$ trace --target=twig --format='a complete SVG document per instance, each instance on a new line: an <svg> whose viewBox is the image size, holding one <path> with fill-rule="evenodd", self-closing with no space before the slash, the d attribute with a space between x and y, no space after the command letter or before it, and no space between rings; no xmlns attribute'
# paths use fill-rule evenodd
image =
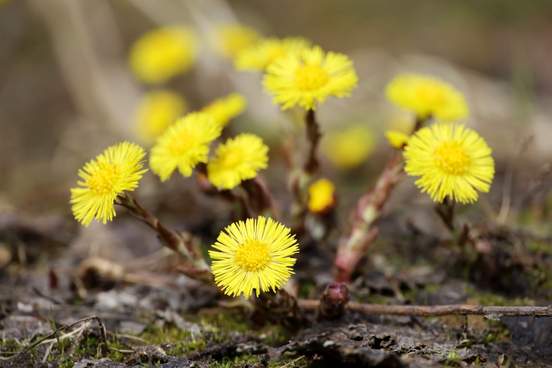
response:
<svg viewBox="0 0 552 368"><path fill-rule="evenodd" d="M346 310L360 313L368 315L388 315L409 316L428 317L452 315L472 315L495 316L531 316L535 317L542 316L552 316L552 306L489 306L461 304L426 306L420 305L396 305L374 304L367 304L355 302L349 302L345 307ZM320 305L320 301L311 299L298 299L298 304L303 310L310 311L317 311Z"/></svg>

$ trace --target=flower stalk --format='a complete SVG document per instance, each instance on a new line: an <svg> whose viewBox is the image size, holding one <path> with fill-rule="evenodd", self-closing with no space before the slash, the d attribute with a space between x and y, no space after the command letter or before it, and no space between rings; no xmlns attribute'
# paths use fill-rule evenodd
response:
<svg viewBox="0 0 552 368"><path fill-rule="evenodd" d="M128 209L130 213L156 232L163 245L178 254L182 259L182 265L177 268L187 276L191 278L206 282L210 282L212 279L210 269L203 256L198 241L193 238L191 234L178 232L168 228L156 217L142 206L134 197L127 193L118 197L116 204Z"/></svg>
<svg viewBox="0 0 552 368"><path fill-rule="evenodd" d="M351 221L352 225L349 234L341 239L338 246L337 253L334 264L335 272L335 281L340 282L349 282L353 273L370 246L378 236L379 230L375 224L380 217L383 208L390 196L393 190L404 174L403 165L402 152L398 152L393 155L385 166L376 183L374 188L359 198L355 209L351 215ZM411 135L415 133L425 125L425 123L432 119L431 115L417 116Z"/></svg>
<svg viewBox="0 0 552 368"><path fill-rule="evenodd" d="M377 237L379 232L378 228L374 225L381 215L383 207L389 198L394 188L401 178L403 171L402 159L400 154L395 154L389 161L378 179L374 188L365 194L358 200L357 205L351 217L352 224L350 233L340 241L334 265L335 269L335 280L339 282L349 282L354 271L371 244Z"/></svg>

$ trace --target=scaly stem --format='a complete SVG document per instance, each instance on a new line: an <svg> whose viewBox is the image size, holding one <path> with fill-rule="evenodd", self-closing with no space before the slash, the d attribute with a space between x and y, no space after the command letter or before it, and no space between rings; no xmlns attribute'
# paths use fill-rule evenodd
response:
<svg viewBox="0 0 552 368"><path fill-rule="evenodd" d="M298 169L292 171L292 177L290 185L294 199L291 211L295 221L294 231L299 234L305 230L305 218L307 214L308 186L313 176L318 170L320 165L317 154L319 143L322 136L319 125L316 119L315 111L311 109L306 111L305 120L306 135L309 146L308 147L307 158L302 168Z"/></svg>
<svg viewBox="0 0 552 368"><path fill-rule="evenodd" d="M240 184L247 194L249 201L249 207L253 209L258 215L270 215L275 218L279 218L279 212L276 207L275 202L269 189L264 179L259 175L254 178L249 180L244 181Z"/></svg>
<svg viewBox="0 0 552 368"><path fill-rule="evenodd" d="M316 119L315 110L309 109L305 115L306 133L309 144L309 149L308 153L307 160L304 165L303 171L310 175L314 174L318 170L319 166L319 162L317 156L317 151L320 140L322 136L319 125Z"/></svg>
<svg viewBox="0 0 552 368"><path fill-rule="evenodd" d="M340 282L349 282L353 273L370 246L378 236L379 231L375 223L380 218L383 207L389 198L396 185L402 177L403 169L402 154L396 153L390 159L377 180L375 187L360 198L354 211L351 215L351 230L348 235L340 240L334 265L335 269L335 281ZM420 129L431 117L417 117L412 133L413 134Z"/></svg>
<svg viewBox="0 0 552 368"><path fill-rule="evenodd" d="M198 244L191 234L185 233L180 233L168 228L156 217L142 206L134 197L129 194L125 194L117 198L116 204L128 209L132 215L140 220L156 232L162 244L182 257L183 263L179 270L189 277L203 281L211 281L212 277L209 267L203 256Z"/></svg>
<svg viewBox="0 0 552 368"><path fill-rule="evenodd" d="M375 221L380 217L382 208L389 198L394 188L402 176L402 160L400 154L395 154L385 167L374 188L359 199L356 208L351 217L351 221L352 225L350 234L340 241L338 248L334 266L336 270L335 280L339 282L349 282L352 274L369 247L376 238L379 232L378 228L374 225Z"/></svg>

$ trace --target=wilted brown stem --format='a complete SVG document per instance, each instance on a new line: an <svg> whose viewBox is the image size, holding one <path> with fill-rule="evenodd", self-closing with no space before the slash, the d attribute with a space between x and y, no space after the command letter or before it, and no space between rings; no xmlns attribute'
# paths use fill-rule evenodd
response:
<svg viewBox="0 0 552 368"><path fill-rule="evenodd" d="M197 243L190 233L180 233L168 228L156 217L143 207L135 198L128 194L119 197L116 204L126 208L136 217L156 232L163 245L170 249L182 257L183 263L179 270L191 278L198 279L204 281L210 281L212 277L208 266Z"/></svg>
<svg viewBox="0 0 552 368"><path fill-rule="evenodd" d="M489 306L462 304L428 306L418 305L396 305L374 304L367 304L355 302L349 302L345 307L346 310L360 313L368 315L390 315L427 317L453 315L472 315L495 316L552 316L552 306ZM320 306L320 300L298 299L299 308L309 311L317 311Z"/></svg>

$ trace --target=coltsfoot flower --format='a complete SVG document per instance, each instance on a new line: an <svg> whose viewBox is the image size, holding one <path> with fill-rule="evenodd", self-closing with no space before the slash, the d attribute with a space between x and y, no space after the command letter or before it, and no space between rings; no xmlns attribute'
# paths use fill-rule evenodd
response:
<svg viewBox="0 0 552 368"><path fill-rule="evenodd" d="M409 135L400 131L392 130L390 130L385 132L385 136L388 142L392 147L397 149L401 149L407 144L410 137Z"/></svg>
<svg viewBox="0 0 552 368"><path fill-rule="evenodd" d="M428 193L434 201L441 202L446 198L461 203L469 203L477 201L479 192L488 192L494 175L494 163L489 146L475 131L460 125L439 123L421 129L410 138L404 152L406 162L405 171L412 176L419 176L415 184L424 192Z"/></svg>
<svg viewBox="0 0 552 368"><path fill-rule="evenodd" d="M169 127L158 139L151 151L150 160L150 164L152 171L160 177L162 181L166 181L177 168L183 176L190 176L194 167L199 163L206 163L208 158L209 146L212 141L219 137L221 130L219 126L210 115L203 113L190 113Z"/></svg>
<svg viewBox="0 0 552 368"><path fill-rule="evenodd" d="M240 93L233 93L218 99L203 108L201 112L210 114L220 126L222 130L230 121L230 120L241 114L245 109L247 105L246 99Z"/></svg>
<svg viewBox="0 0 552 368"><path fill-rule="evenodd" d="M173 123L180 117L181 117L187 108L185 100L178 94L169 90L157 90L147 93L141 100L136 113L137 128L137 132L140 138L145 142L152 143Z"/></svg>
<svg viewBox="0 0 552 368"><path fill-rule="evenodd" d="M311 212L316 213L324 213L335 205L335 187L333 183L327 179L323 178L316 181L309 186L308 191L308 207Z"/></svg>
<svg viewBox="0 0 552 368"><path fill-rule="evenodd" d="M132 46L130 53L130 64L132 69L138 78L144 82L149 83L156 84L165 82L175 76L185 72L192 66L196 59L197 55L196 39L192 31L187 28L179 26L169 26L152 30L141 36Z"/></svg>
<svg viewBox="0 0 552 368"><path fill-rule="evenodd" d="M296 238L287 227L270 218L258 217L256 220L252 218L234 223L226 227L220 234L209 252L212 262L212 270L216 284L227 295L236 297L243 293L246 297L252 296L253 289L258 297L261 292L274 291L280 288L286 283L293 273L292 268L296 261L294 256L299 250Z"/></svg>
<svg viewBox="0 0 552 368"><path fill-rule="evenodd" d="M239 53L235 60L235 67L239 70L256 70L261 71L266 69L271 63L280 58L291 54L295 54L306 48L310 47L310 42L300 37L292 37L283 39L271 38L265 39Z"/></svg>
<svg viewBox="0 0 552 368"><path fill-rule="evenodd" d="M88 226L95 219L105 224L107 221L111 221L116 216L114 205L116 198L125 192L129 192L136 189L142 176L147 170L143 168L143 160L146 152L139 146L128 142L123 142L108 148L94 159L85 164L78 174L80 179L77 183L77 187L71 189L71 201L73 216L83 225Z"/></svg>
<svg viewBox="0 0 552 368"><path fill-rule="evenodd" d="M442 121L451 121L467 117L469 113L465 99L462 93L452 86L436 78L428 76L415 74L403 74L394 78L386 87L386 95L389 100L398 106L412 111L416 113L418 117L423 118L433 117Z"/></svg>
<svg viewBox="0 0 552 368"><path fill-rule="evenodd" d="M207 167L208 179L213 185L219 189L231 189L239 185L242 181L256 177L258 171L267 167L268 159L268 148L263 142L261 138L252 134L241 134L233 138L229 139L218 147L213 158L209 160Z"/></svg>
<svg viewBox="0 0 552 368"><path fill-rule="evenodd" d="M355 124L338 131L331 131L323 137L322 148L323 152L336 167L343 169L350 169L360 165L368 158L375 148L375 139L371 130L364 124Z"/></svg>
<svg viewBox="0 0 552 368"><path fill-rule="evenodd" d="M252 28L238 24L222 25L217 29L216 40L216 49L219 53L228 58L235 58L240 52L253 45L260 39L260 35Z"/></svg>
<svg viewBox="0 0 552 368"><path fill-rule="evenodd" d="M295 54L290 54L285 57L279 58L268 67L263 83L266 90L273 95L274 102L280 104L284 110L298 105L305 109L316 109L317 104L321 103L331 96L340 97L348 96L357 84L358 79L351 60L346 55L330 52L326 53L319 47L312 47Z"/></svg>

